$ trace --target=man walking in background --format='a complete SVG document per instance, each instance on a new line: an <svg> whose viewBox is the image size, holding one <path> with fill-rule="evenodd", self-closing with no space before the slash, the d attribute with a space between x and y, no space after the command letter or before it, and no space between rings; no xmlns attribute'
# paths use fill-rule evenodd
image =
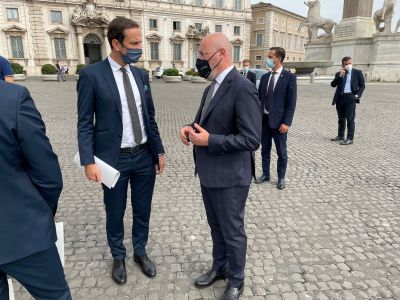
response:
<svg viewBox="0 0 400 300"><path fill-rule="evenodd" d="M355 129L356 104L360 103L360 99L365 89L365 82L364 77L361 71L353 68L352 66L353 62L351 57L344 57L342 60L342 66L339 72L337 72L334 79L331 83L331 87L336 87L336 91L332 102L332 106L336 104L336 108L338 116L338 135L334 138L330 141L340 141L340 145L349 145L353 144ZM346 124L347 121L347 138L344 139Z"/></svg>
<svg viewBox="0 0 400 300"><path fill-rule="evenodd" d="M257 82L256 75L256 74L250 71L251 63L252 62L248 59L244 59L242 64L243 68L241 72L240 72L245 78L249 79L252 83L256 85L256 80Z"/></svg>
<svg viewBox="0 0 400 300"><path fill-rule="evenodd" d="M286 54L284 49L280 47L272 47L269 52L266 61L266 65L272 71L262 76L258 90L263 112L262 147L261 155L262 157L262 167L263 173L255 182L259 184L270 180L270 162L272 143L272 139L275 144L278 157L277 167L278 179L277 188L282 190L286 187L285 178L288 158L287 151L287 134L290 126L291 126L295 111L297 96L297 85L295 75L283 69L283 64Z"/></svg>

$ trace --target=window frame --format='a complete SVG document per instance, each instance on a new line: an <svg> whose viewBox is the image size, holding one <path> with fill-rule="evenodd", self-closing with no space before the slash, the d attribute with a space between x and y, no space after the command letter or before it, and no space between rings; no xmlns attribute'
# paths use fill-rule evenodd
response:
<svg viewBox="0 0 400 300"><path fill-rule="evenodd" d="M156 18L149 18L149 29L152 30L158 30L158 19ZM152 26L152 25L154 21L155 27Z"/></svg>
<svg viewBox="0 0 400 300"><path fill-rule="evenodd" d="M51 9L50 12L50 19L52 24L63 24L63 11L61 10L55 10ZM57 22L53 20L53 13L60 13L60 17L61 16L59 23L57 20Z"/></svg>
<svg viewBox="0 0 400 300"><path fill-rule="evenodd" d="M7 21L19 21L20 19L19 8L17 7L6 7L6 13ZM11 11L16 11L16 18L14 18L14 17L13 15L10 19L9 14L9 12L13 12Z"/></svg>
<svg viewBox="0 0 400 300"><path fill-rule="evenodd" d="M21 59L25 58L25 53L24 48L23 37L19 35L11 35L10 37L10 41L11 57L14 59ZM13 40L18 40L20 43L21 48L19 49L14 49L13 45ZM14 44L17 45L15 42ZM15 56L14 54L15 52Z"/></svg>

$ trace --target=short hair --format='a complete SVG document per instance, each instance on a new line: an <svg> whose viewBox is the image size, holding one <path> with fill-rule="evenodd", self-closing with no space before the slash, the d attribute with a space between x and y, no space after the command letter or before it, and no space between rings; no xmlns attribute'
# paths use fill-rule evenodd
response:
<svg viewBox="0 0 400 300"><path fill-rule="evenodd" d="M136 22L130 19L123 17L116 17L109 23L108 28L107 38L109 43L112 49L112 41L115 39L122 43L125 37L125 31L126 29L135 28L139 28L139 24Z"/></svg>
<svg viewBox="0 0 400 300"><path fill-rule="evenodd" d="M245 63L250 63L251 64L252 63L250 59L244 59L242 63L244 64Z"/></svg>
<svg viewBox="0 0 400 300"><path fill-rule="evenodd" d="M342 65L345 61L346 62L352 59L351 57L347 56L346 56L342 58Z"/></svg>
<svg viewBox="0 0 400 300"><path fill-rule="evenodd" d="M281 62L283 62L286 56L286 53L284 48L280 47L271 47L270 50L275 51L275 53L276 57L281 59Z"/></svg>

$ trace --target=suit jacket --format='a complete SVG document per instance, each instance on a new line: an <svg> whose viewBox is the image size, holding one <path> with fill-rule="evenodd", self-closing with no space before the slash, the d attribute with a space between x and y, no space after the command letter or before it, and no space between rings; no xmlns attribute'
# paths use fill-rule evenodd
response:
<svg viewBox="0 0 400 300"><path fill-rule="evenodd" d="M247 76L246 78L250 80L252 83L256 85L256 80L257 82L256 75L254 72L249 71L247 72ZM239 73L243 76L244 76L244 74L243 70Z"/></svg>
<svg viewBox="0 0 400 300"><path fill-rule="evenodd" d="M53 151L45 132L45 125L27 89L21 86L0 81L0 201L0 265L20 259L48 249L55 244L56 238L54 219L60 194L62 189L62 176L57 156Z"/></svg>
<svg viewBox="0 0 400 300"><path fill-rule="evenodd" d="M205 88L200 107L194 121L210 133L208 147L194 147L195 160L196 168L201 184L207 187L216 188L222 188L238 186L250 186L252 174L254 177L254 151L259 148L261 138L262 116L257 97L257 90L253 84L233 69L224 79L210 103L203 118L202 123L200 123L201 112L207 94L210 87Z"/></svg>
<svg viewBox="0 0 400 300"><path fill-rule="evenodd" d="M297 84L295 75L283 69L281 73L280 77L275 86L273 97L269 113L269 126L275 129L279 128L281 124L285 124L291 126L295 112L297 97ZM261 105L263 112L267 101L267 92L269 79L272 73L270 72L261 76L260 84L258 89Z"/></svg>
<svg viewBox="0 0 400 300"><path fill-rule="evenodd" d="M362 95L365 89L365 82L364 77L361 70L355 69L353 68L351 72L352 72L351 81L351 90L354 96L357 95L361 98ZM338 101L341 95L342 89L342 84L346 84L343 81L344 76L340 78L340 72L336 72L334 80L330 83L332 87L336 87L336 91L331 105L335 105ZM355 97L354 100L355 102Z"/></svg>
<svg viewBox="0 0 400 300"><path fill-rule="evenodd" d="M77 85L78 97L78 140L81 163L83 165L94 163L94 155L116 168L120 151L123 131L121 102L119 93L115 79L110 65L108 59L102 61L89 66L80 71L79 78ZM131 66L131 70L138 87L141 96L142 106L143 120L149 146L153 156L155 163L158 163L158 154L165 153L161 140L157 124L155 120L155 111L148 76L144 71L136 67Z"/></svg>

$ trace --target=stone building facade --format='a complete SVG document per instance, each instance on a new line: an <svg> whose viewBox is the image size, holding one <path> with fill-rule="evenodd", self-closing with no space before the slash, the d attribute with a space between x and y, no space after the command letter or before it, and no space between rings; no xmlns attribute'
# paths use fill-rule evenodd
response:
<svg viewBox="0 0 400 300"><path fill-rule="evenodd" d="M306 21L305 17L296 14L268 3L261 3L252 5L252 23L251 30L250 53L250 58L256 68L260 68L264 67L264 60L270 48L274 46L279 46L286 49L286 61L305 61L305 43L307 42L308 32L304 27L300 33L298 30L300 23Z"/></svg>
<svg viewBox="0 0 400 300"><path fill-rule="evenodd" d="M62 65L67 65L73 74L77 64L90 64L105 58L111 50L107 40L107 26L110 20L118 16L128 17L138 22L142 29L144 54L138 65L154 71L157 66L168 67L174 66L184 71L194 67L200 41L207 33L220 31L226 34L233 44L233 56L236 66L239 67L243 58L248 57L250 50L251 10L250 0L165 0L151 1L129 0L0 0L0 54L11 61L21 63L29 75L40 75L41 65L48 63L55 64L58 59Z"/></svg>

